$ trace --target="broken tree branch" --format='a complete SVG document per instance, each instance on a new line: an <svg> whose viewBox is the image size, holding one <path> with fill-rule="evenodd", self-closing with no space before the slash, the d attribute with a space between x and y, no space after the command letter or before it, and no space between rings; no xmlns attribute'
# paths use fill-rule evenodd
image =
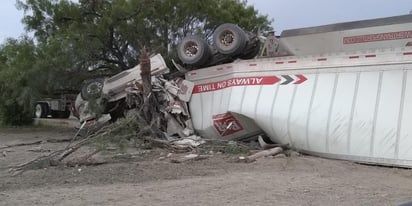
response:
<svg viewBox="0 0 412 206"><path fill-rule="evenodd" d="M70 139L54 139L40 140L32 142L26 142L14 144L2 146L0 146L0 149L4 149L13 147L28 146L41 144L46 142L50 143L54 143L69 142L71 141L71 137Z"/></svg>
<svg viewBox="0 0 412 206"><path fill-rule="evenodd" d="M47 155L41 156L29 161L16 166L10 168L10 172L13 172L13 176L20 174L26 170L33 169L37 169L46 167L51 166L56 166L66 157L78 149L82 146L90 142L91 140L100 135L104 135L108 133L109 132L103 129L102 129L97 132L89 136L73 145L60 150L55 151ZM59 159L55 159L55 158L60 155Z"/></svg>
<svg viewBox="0 0 412 206"><path fill-rule="evenodd" d="M246 158L246 162L252 162L258 159L263 157L272 156L283 152L283 148L281 147L277 147L270 149L261 151L247 157Z"/></svg>
<svg viewBox="0 0 412 206"><path fill-rule="evenodd" d="M24 146L34 145L41 144L42 142L40 139L39 141L24 143L20 143L9 145L1 146L0 149L4 149L13 147Z"/></svg>
<svg viewBox="0 0 412 206"><path fill-rule="evenodd" d="M170 161L173 163L180 163L192 160L195 161L207 159L211 156L210 155L206 155L192 154L187 154L189 155L185 155L180 157L172 158Z"/></svg>
<svg viewBox="0 0 412 206"><path fill-rule="evenodd" d="M105 163L108 161L102 161L90 160L91 157L95 155L101 151L100 149L97 149L92 152L77 159L69 161L65 164L69 167L83 166L100 165Z"/></svg>
<svg viewBox="0 0 412 206"><path fill-rule="evenodd" d="M63 159L77 150L82 146L86 144L90 141L91 138L88 138L84 139L72 146L68 148L63 151L62 152L61 156L58 159L58 160L60 163Z"/></svg>

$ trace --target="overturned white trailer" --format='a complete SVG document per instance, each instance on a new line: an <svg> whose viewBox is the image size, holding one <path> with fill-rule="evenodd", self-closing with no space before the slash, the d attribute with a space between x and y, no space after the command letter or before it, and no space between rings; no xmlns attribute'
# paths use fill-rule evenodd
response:
<svg viewBox="0 0 412 206"><path fill-rule="evenodd" d="M380 164L412 167L412 15L394 17L336 24L317 27L298 29L284 31L277 41L274 57L245 60L190 71L186 75L186 79L196 83L190 102L190 109L194 127L202 136L228 138L245 137L263 132L274 142L287 143L297 150L325 157ZM229 33L232 39L236 39L236 32L232 33L230 28L222 32L222 41Z"/></svg>

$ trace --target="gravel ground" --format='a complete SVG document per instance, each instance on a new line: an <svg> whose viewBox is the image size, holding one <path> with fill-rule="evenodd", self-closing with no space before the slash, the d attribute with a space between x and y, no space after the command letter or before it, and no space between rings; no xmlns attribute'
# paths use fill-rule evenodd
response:
<svg viewBox="0 0 412 206"><path fill-rule="evenodd" d="M269 158L260 159L253 163L235 163L236 155L215 154L207 160L179 163L171 163L165 151L154 150L139 158L132 158L126 161L87 167L57 167L27 171L20 175L12 177L7 170L9 166L25 162L36 157L66 146L67 143L46 143L0 149L0 205L166 205L351 205L397 205L412 200L412 170L404 169L362 165L345 161L332 160L308 156ZM49 139L70 138L76 133L72 127L56 126L43 126L41 127L0 129L0 147L5 145Z"/></svg>

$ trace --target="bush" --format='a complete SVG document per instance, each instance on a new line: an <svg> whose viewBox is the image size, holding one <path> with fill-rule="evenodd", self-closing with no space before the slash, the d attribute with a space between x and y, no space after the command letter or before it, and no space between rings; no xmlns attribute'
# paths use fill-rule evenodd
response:
<svg viewBox="0 0 412 206"><path fill-rule="evenodd" d="M8 101L9 104L5 104L3 103L0 107L0 121L2 125L11 125L18 126L31 124L33 121L32 116L33 116L31 112L29 111L25 111L24 107L19 105L16 100Z"/></svg>

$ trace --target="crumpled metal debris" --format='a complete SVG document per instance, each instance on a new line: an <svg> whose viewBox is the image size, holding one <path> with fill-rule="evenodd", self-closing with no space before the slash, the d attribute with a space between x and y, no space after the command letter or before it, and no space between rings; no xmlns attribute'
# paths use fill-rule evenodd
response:
<svg viewBox="0 0 412 206"><path fill-rule="evenodd" d="M199 141L198 136L194 135L194 130L188 106L192 93L194 87L194 83L179 77L168 81L163 75L170 71L158 56L151 57L151 67L152 71L151 81L152 87L149 95L153 95L156 117L155 126L164 133L164 138L181 147L189 146L190 147L197 147L205 141ZM138 111L142 111L144 103L143 88L141 76L139 76L141 69L139 65L134 69L125 71L106 80L104 84L108 83L109 85L103 88L102 95L98 99L91 101L87 101L82 99L80 94L76 101L76 107L79 111L81 125L80 129L89 127L89 123L99 122L100 116L94 113L91 108L96 105L105 108L105 112L111 114L118 111L124 112L116 107L111 110L106 109L113 107L113 103L117 103L116 105L120 105L126 110L134 109ZM119 99L117 93L121 93L124 99ZM106 106L107 103L111 103L111 107ZM116 97L113 102L111 97ZM104 122L109 121L106 118Z"/></svg>
<svg viewBox="0 0 412 206"><path fill-rule="evenodd" d="M194 85L192 82L179 78L172 80L166 80L160 75L152 77L152 95L156 96L157 103L157 107L161 114L160 121L165 123L158 128L165 128L164 131L167 140L173 140L171 144L182 148L187 147L197 147L205 142L198 136L194 135L194 131L187 103L190 99ZM143 103L143 90L141 84L136 81L128 84L126 90L127 93L126 100L130 108L137 107Z"/></svg>
<svg viewBox="0 0 412 206"><path fill-rule="evenodd" d="M172 144L177 146L184 147L190 146L191 147L196 147L200 146L200 145L205 143L205 139L204 141L200 136L195 135L191 135L191 136L172 142Z"/></svg>

